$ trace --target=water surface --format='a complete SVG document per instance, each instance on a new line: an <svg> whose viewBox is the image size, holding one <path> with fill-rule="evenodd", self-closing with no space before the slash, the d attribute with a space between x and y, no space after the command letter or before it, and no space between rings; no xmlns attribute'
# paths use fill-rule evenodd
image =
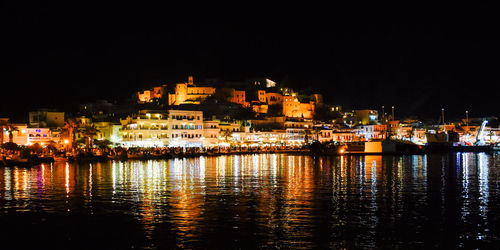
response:
<svg viewBox="0 0 500 250"><path fill-rule="evenodd" d="M43 165L31 168L0 168L0 248L23 247L100 249L147 248L405 248L444 248L448 247L493 248L500 242L500 202L500 154L458 153L457 154L405 156L364 156L314 157L278 154L207 157L161 161L135 161L86 164L59 163Z"/></svg>

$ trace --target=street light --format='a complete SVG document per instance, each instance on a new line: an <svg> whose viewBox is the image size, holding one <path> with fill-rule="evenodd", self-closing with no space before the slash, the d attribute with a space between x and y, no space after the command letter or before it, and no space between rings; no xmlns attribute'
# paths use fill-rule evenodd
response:
<svg viewBox="0 0 500 250"><path fill-rule="evenodd" d="M470 112L466 111L466 126L468 127L469 122L468 113Z"/></svg>

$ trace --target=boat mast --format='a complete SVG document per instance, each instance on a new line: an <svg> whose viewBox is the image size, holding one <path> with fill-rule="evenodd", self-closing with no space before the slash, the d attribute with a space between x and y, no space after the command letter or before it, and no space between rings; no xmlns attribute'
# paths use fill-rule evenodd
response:
<svg viewBox="0 0 500 250"><path fill-rule="evenodd" d="M442 118L443 130L446 134L445 123L444 112L444 108L442 108Z"/></svg>

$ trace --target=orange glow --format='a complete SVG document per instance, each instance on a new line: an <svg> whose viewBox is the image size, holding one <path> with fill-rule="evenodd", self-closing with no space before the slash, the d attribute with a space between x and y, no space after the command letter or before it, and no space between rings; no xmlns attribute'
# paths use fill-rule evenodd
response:
<svg viewBox="0 0 500 250"><path fill-rule="evenodd" d="M70 164L66 163L65 170L65 181L66 193L68 194L70 191L70 187L69 182L70 176L69 165Z"/></svg>

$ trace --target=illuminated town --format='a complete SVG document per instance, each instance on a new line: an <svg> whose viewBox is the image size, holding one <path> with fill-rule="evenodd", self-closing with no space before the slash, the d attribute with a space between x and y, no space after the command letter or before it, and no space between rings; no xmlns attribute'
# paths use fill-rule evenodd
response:
<svg viewBox="0 0 500 250"><path fill-rule="evenodd" d="M4 165L6 159L21 159L21 149L27 150L61 160L85 157L94 159L162 157L176 152L185 156L205 153L286 152L319 153L310 149L313 144L320 145L320 153L332 154L353 153L375 154L380 153L407 153L437 145L434 149L454 151L485 151L498 149L500 138L500 128L489 126L488 119L496 122L496 118L469 118L468 110L464 112L464 118L458 121L446 121L445 110L441 110L440 124L426 124L418 120L399 120L395 106L358 110L343 110L342 105L324 104L322 94L312 92L308 93L282 87L268 78L237 87L198 83L190 75L186 82L156 86L136 92L132 103L116 105L103 100L80 105L79 113L68 115L64 111L42 109L30 112L28 124L17 123L7 118L1 118ZM118 154L125 149L126 153Z"/></svg>
<svg viewBox="0 0 500 250"><path fill-rule="evenodd" d="M355 2L351 1L266 3L205 1L197 3L182 1L144 2L6 1L0 8L0 249L385 249L498 249L500 245L500 73L500 34L498 30L498 7L487 2L416 3Z"/></svg>

